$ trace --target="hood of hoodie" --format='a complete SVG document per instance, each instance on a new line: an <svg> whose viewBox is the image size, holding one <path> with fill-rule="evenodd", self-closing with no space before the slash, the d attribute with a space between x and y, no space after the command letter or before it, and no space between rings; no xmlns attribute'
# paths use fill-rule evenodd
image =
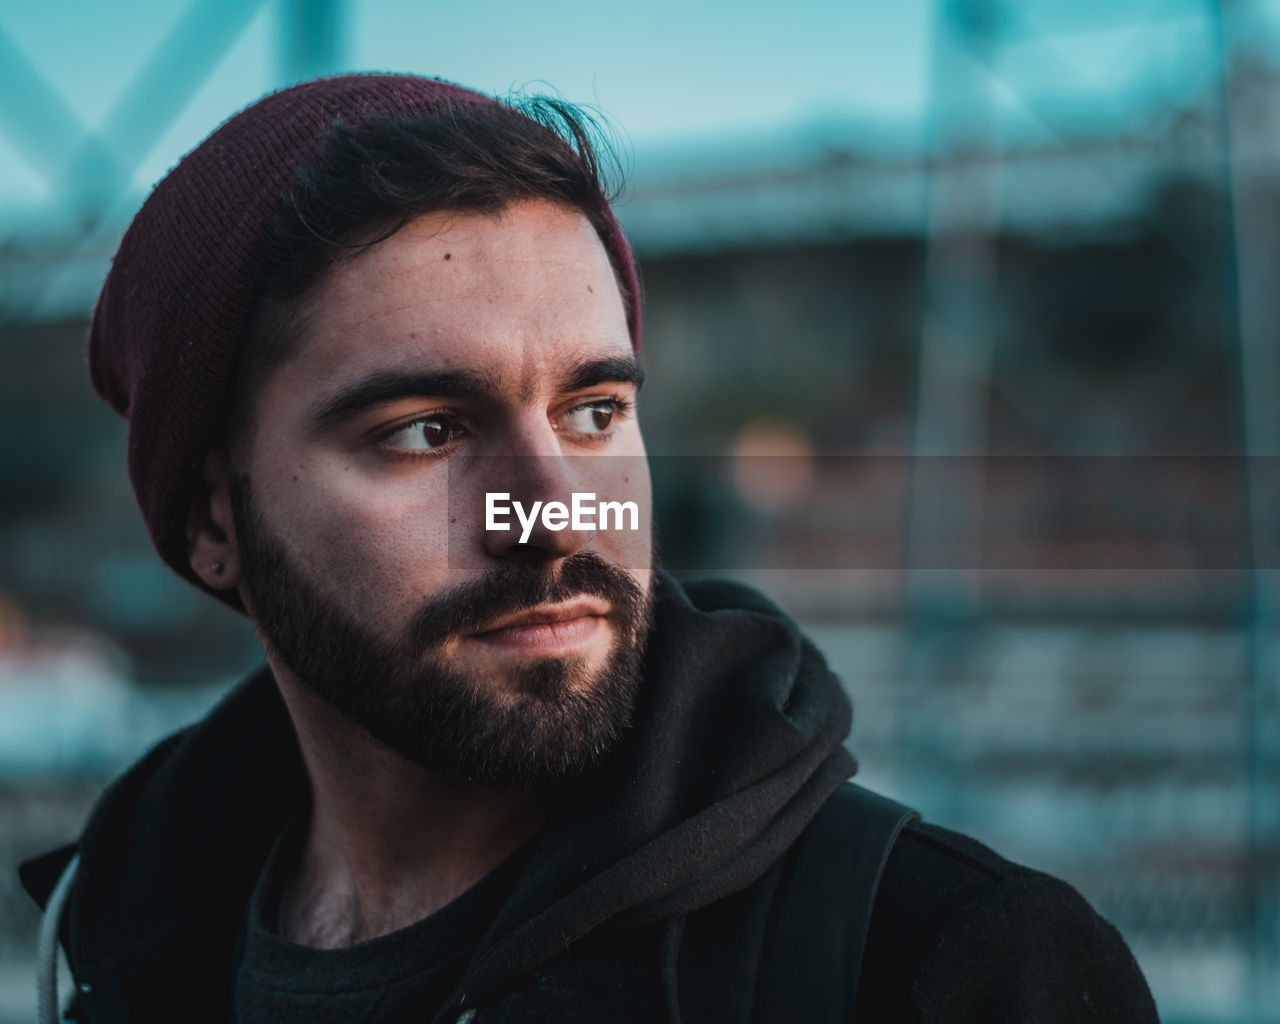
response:
<svg viewBox="0 0 1280 1024"><path fill-rule="evenodd" d="M851 705L820 654L781 610L755 591L736 583L709 581L684 587L660 572L642 687L631 731L600 776L608 783L543 829L516 889L479 944L463 982L469 1003L488 1003L587 934L635 927L684 914L751 885L781 856L856 765L842 745L851 725ZM79 980L102 985L198 949L204 957L223 943L226 959L248 893L281 827L308 791L291 720L266 669L242 683L202 721L166 739L103 793L78 843L81 861L62 932ZM23 866L24 883L42 905L69 850Z"/></svg>

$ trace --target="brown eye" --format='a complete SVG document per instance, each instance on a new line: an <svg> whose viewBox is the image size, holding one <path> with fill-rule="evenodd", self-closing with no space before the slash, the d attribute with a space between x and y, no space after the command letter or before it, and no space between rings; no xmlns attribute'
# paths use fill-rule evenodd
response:
<svg viewBox="0 0 1280 1024"><path fill-rule="evenodd" d="M616 409L615 405L611 400L586 404L573 409L567 414L566 419L570 428L584 434L605 434L611 428Z"/></svg>
<svg viewBox="0 0 1280 1024"><path fill-rule="evenodd" d="M448 426L443 422L437 419L423 421L419 426L421 435L425 442L427 447L436 447L444 443L448 440L450 432Z"/></svg>
<svg viewBox="0 0 1280 1024"><path fill-rule="evenodd" d="M420 418L402 426L384 436L382 442L396 448L421 451L435 449L449 442L457 432L456 425L447 417L439 415Z"/></svg>

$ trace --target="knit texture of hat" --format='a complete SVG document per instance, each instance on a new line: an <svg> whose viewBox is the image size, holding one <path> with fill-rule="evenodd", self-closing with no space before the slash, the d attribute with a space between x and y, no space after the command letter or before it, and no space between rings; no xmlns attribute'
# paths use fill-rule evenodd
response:
<svg viewBox="0 0 1280 1024"><path fill-rule="evenodd" d="M190 503L200 485L205 454L220 435L230 403L239 356L258 291L269 232L300 172L318 160L323 141L337 121L360 128L371 118L433 113L443 104L497 104L496 99L438 80L405 75L359 74L317 80L273 93L229 119L188 155L157 185L126 231L98 299L89 334L89 367L94 388L128 422L128 465L131 482L150 536L163 560L180 575L237 608L236 594L208 589L189 566L185 529ZM640 346L639 288L633 255L604 196L600 195L601 238L630 298L627 314L632 344Z"/></svg>

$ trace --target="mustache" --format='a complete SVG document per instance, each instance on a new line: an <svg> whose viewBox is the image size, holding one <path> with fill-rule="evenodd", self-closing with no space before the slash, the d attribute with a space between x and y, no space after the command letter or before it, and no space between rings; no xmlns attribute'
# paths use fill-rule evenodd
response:
<svg viewBox="0 0 1280 1024"><path fill-rule="evenodd" d="M513 562L497 567L478 579L451 586L430 600L415 616L410 628L412 642L416 648L437 644L456 634L476 632L498 617L517 613L542 604L563 602L582 595L602 598L610 603L612 616L629 625L635 623L642 613L645 602L644 592L630 575L593 552L579 552L567 558L559 568L553 571L536 562Z"/></svg>

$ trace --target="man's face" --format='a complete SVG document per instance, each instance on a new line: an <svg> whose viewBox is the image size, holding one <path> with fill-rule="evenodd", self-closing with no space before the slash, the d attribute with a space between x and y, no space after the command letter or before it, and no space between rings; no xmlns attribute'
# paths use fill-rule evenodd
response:
<svg viewBox="0 0 1280 1024"><path fill-rule="evenodd" d="M269 376L258 397L252 437L232 474L236 532L241 549L242 594L270 656L303 686L367 729L377 741L416 761L482 785L537 786L579 772L615 741L628 721L651 611L651 503L643 443L632 406L638 378L620 297L605 250L584 215L544 202L522 202L494 215L445 212L423 216L353 260L336 264L303 303L298 343L290 358ZM535 501L570 503L574 491L639 505L639 529L551 529L540 520L521 543L521 530L486 530L486 494L500 491L530 510Z"/></svg>

